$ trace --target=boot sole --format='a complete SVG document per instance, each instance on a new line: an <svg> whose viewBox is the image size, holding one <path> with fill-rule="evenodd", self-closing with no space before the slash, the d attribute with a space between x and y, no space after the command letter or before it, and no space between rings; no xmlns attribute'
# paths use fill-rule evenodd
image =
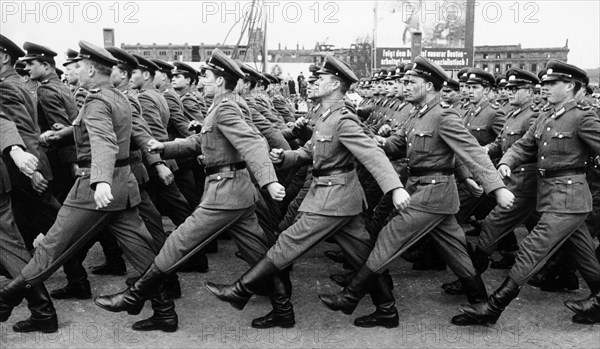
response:
<svg viewBox="0 0 600 349"><path fill-rule="evenodd" d="M163 332L172 333L177 331L178 327L177 325L173 327L157 327L138 329L132 327L132 330L140 332L144 332L155 331L159 330Z"/></svg>
<svg viewBox="0 0 600 349"><path fill-rule="evenodd" d="M295 326L296 322L294 320L293 322L283 323L279 323L266 326L260 326L253 324L251 324L252 329L253 328L262 329L266 329L275 327L286 328L291 328Z"/></svg>
<svg viewBox="0 0 600 349"><path fill-rule="evenodd" d="M399 322L394 322L396 323L383 323L371 324L367 324L361 325L354 323L354 326L364 328L384 327L385 328L396 328L399 326Z"/></svg>
<svg viewBox="0 0 600 349"><path fill-rule="evenodd" d="M221 299L218 295L211 290L209 286L205 283L204 285L206 290L207 290L217 298L220 300L225 302L229 304L236 309L241 310L243 310L246 304L246 303L243 304L231 302L230 301Z"/></svg>
<svg viewBox="0 0 600 349"><path fill-rule="evenodd" d="M119 310L114 310L111 308L106 307L103 305L97 302L95 298L94 302L97 306L107 311L117 313L125 311L130 315L139 315L144 306L144 304L140 307L139 308Z"/></svg>
<svg viewBox="0 0 600 349"><path fill-rule="evenodd" d="M335 309L331 307L326 303L319 297L320 302L326 306L329 309L333 311L340 311L345 314L348 315L352 315L355 309L355 308L350 310L346 309Z"/></svg>

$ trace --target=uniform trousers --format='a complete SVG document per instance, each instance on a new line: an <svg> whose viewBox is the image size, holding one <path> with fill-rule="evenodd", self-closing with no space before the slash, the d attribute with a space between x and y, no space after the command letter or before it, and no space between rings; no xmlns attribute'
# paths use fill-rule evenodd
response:
<svg viewBox="0 0 600 349"><path fill-rule="evenodd" d="M25 247L23 240L15 222L11 206L11 200L8 193L0 194L0 263L12 277L16 277L32 257Z"/></svg>
<svg viewBox="0 0 600 349"><path fill-rule="evenodd" d="M567 258L575 264L586 282L594 292L600 291L600 265L594 252L594 245L591 237L584 222L588 213L579 214L567 213L556 213L544 212L535 228L521 241L520 248L517 254L515 263L508 275L519 285L525 284L552 256L556 252L563 246L563 252Z"/></svg>
<svg viewBox="0 0 600 349"><path fill-rule="evenodd" d="M31 186L28 187L14 186L10 193L14 217L23 238L25 245L28 250L33 250L33 242L40 233L45 234L53 224L60 209L61 205L51 193L51 189L47 189L42 195L38 195ZM32 214L36 216L32 220Z"/></svg>
<svg viewBox="0 0 600 349"><path fill-rule="evenodd" d="M459 278L468 278L476 275L473 265L466 249L466 238L454 215L448 214L438 214L420 211L409 205L406 209L399 212L380 232L374 247L368 258L366 265L372 271L379 272L395 259L427 235L435 241L442 258Z"/></svg>
<svg viewBox="0 0 600 349"><path fill-rule="evenodd" d="M99 233L106 229L113 233L118 240L132 266L141 274L152 261L155 255L151 246L151 238L140 217L136 207L117 211L108 211L92 210L68 206L64 206L60 209L55 223L41 241L29 263L25 266L21 272L27 282L32 284L42 282L53 274L65 261L73 256L88 244Z"/></svg>

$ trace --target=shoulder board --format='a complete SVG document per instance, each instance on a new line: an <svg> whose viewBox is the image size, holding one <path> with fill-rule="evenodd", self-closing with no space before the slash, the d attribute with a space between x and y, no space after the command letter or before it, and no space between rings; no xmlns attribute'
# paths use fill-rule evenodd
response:
<svg viewBox="0 0 600 349"><path fill-rule="evenodd" d="M449 108L450 106L451 105L443 101L441 103L440 101L440 106L443 108Z"/></svg>
<svg viewBox="0 0 600 349"><path fill-rule="evenodd" d="M552 106L548 105L546 106L541 110L545 112L552 110Z"/></svg>
<svg viewBox="0 0 600 349"><path fill-rule="evenodd" d="M228 102L228 98L224 98L220 101L223 102Z"/></svg>
<svg viewBox="0 0 600 349"><path fill-rule="evenodd" d="M490 103L489 106L494 109L498 109L500 108L500 104L494 103Z"/></svg>
<svg viewBox="0 0 600 349"><path fill-rule="evenodd" d="M535 112L539 112L540 110L540 108L538 106L534 105L532 105L531 108L531 110Z"/></svg>
<svg viewBox="0 0 600 349"><path fill-rule="evenodd" d="M590 105L583 104L579 103L581 104L577 104L577 108L581 110L585 110L584 111L592 109Z"/></svg>
<svg viewBox="0 0 600 349"><path fill-rule="evenodd" d="M341 107L341 114L345 115L349 113L349 110L347 108L343 107L342 109Z"/></svg>
<svg viewBox="0 0 600 349"><path fill-rule="evenodd" d="M91 89L87 92L92 93L96 93L100 92L100 89L98 88L94 88L96 89Z"/></svg>
<svg viewBox="0 0 600 349"><path fill-rule="evenodd" d="M42 84L46 84L50 81L47 79L40 82Z"/></svg>
<svg viewBox="0 0 600 349"><path fill-rule="evenodd" d="M3 81L7 78L4 77L2 78L0 78L0 82L5 82Z"/></svg>

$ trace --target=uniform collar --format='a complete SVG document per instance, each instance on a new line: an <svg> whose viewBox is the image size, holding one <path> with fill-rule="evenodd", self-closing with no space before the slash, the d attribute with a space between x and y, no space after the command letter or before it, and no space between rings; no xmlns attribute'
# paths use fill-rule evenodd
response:
<svg viewBox="0 0 600 349"><path fill-rule="evenodd" d="M341 99L341 100L335 103L321 114L321 115L324 121L329 115L330 115L334 113L336 111L344 107L345 106L345 102L344 99Z"/></svg>
<svg viewBox="0 0 600 349"><path fill-rule="evenodd" d="M551 118L558 119L568 111L577 107L577 101L574 99L572 99L568 101L559 109L554 111L554 112L551 116Z"/></svg>
<svg viewBox="0 0 600 349"><path fill-rule="evenodd" d="M478 106L477 107L473 106L472 113L473 115L477 115L490 104L489 99L486 99Z"/></svg>
<svg viewBox="0 0 600 349"><path fill-rule="evenodd" d="M531 100L530 100L517 107L510 112L509 118L517 115L523 111L528 109L533 105L533 101Z"/></svg>
<svg viewBox="0 0 600 349"><path fill-rule="evenodd" d="M55 72L52 72L48 74L45 79L40 82L40 83L45 84L51 81L61 81Z"/></svg>

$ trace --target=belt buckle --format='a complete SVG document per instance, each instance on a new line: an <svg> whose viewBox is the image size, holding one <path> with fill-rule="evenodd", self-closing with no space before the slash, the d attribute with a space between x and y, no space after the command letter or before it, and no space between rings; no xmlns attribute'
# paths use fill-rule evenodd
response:
<svg viewBox="0 0 600 349"><path fill-rule="evenodd" d="M538 169L537 172L538 172L538 176L541 178L545 178L546 176L546 170L544 169Z"/></svg>

